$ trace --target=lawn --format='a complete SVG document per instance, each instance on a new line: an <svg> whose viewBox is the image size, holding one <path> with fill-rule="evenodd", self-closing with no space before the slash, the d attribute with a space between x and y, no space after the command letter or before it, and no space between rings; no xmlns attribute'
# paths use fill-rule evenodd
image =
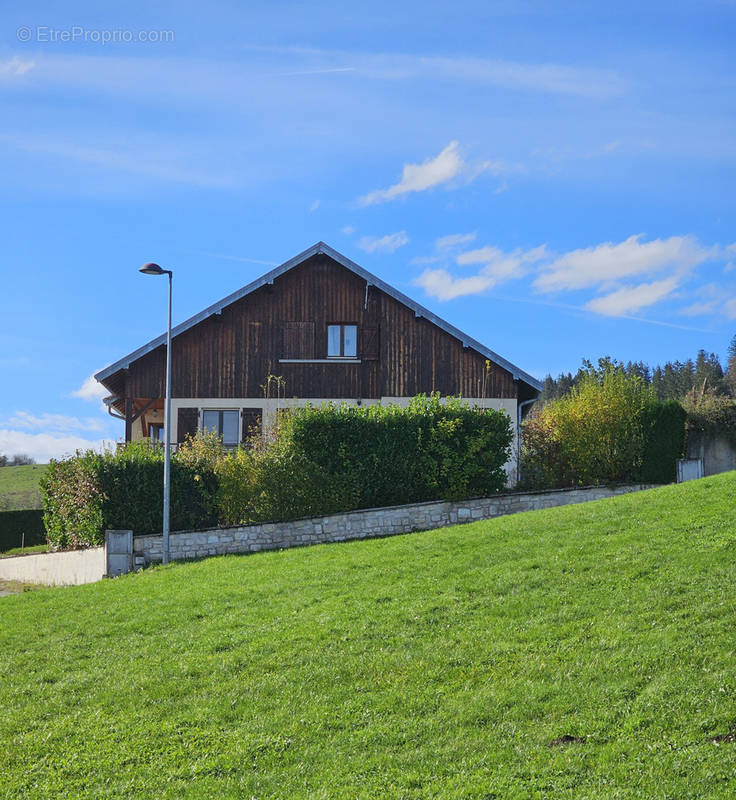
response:
<svg viewBox="0 0 736 800"><path fill-rule="evenodd" d="M39 487L39 481L46 471L48 465L37 465L7 466L0 467L0 510L33 509L41 508L41 497Z"/></svg>
<svg viewBox="0 0 736 800"><path fill-rule="evenodd" d="M0 796L18 798L499 798L728 798L736 795L736 472L695 482L606 500L405 536L173 565L84 587L42 590L0 598Z"/></svg>

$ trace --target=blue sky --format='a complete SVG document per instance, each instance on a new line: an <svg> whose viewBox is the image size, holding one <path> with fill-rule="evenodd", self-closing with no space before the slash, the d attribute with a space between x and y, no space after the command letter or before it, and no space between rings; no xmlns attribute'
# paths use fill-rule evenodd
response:
<svg viewBox="0 0 736 800"><path fill-rule="evenodd" d="M723 356L736 328L736 55L736 4L729 2L615 4L518 2L390 3L250 3L30 3L4 9L0 36L0 196L3 251L0 302L0 452L27 452L42 460L122 434L120 423L106 416L89 375L162 332L165 321L165 282L137 274L139 264L152 259L175 270L175 321L180 321L322 239L534 375L576 370L582 358L612 357L657 362L693 356L700 347Z"/></svg>

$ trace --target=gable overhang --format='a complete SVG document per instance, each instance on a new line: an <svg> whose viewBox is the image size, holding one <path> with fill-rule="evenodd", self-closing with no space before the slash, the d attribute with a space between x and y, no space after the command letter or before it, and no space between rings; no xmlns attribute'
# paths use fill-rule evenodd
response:
<svg viewBox="0 0 736 800"><path fill-rule="evenodd" d="M424 318L460 341L464 347L475 350L489 360L510 372L515 380L521 381L538 393L542 391L542 384L532 376L407 296L323 242L319 242L233 293L172 328L172 339L213 315L221 313L223 309L261 288L274 282L280 276L316 255L324 254L366 281L367 285L375 287L412 310L416 317ZM165 332L141 347L95 374L95 379L102 383L121 370L126 369L135 361L166 343Z"/></svg>

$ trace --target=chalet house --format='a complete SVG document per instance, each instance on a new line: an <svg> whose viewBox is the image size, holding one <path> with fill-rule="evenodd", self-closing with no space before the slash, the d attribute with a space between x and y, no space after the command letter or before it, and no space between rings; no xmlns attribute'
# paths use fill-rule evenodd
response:
<svg viewBox="0 0 736 800"><path fill-rule="evenodd" d="M461 396L474 405L507 411L518 430L522 409L536 399L542 387L537 380L325 244L319 243L172 329L172 442L180 442L200 429L212 429L221 435L226 446L241 442L255 426L271 424L280 409L329 402L403 404L419 393L439 392L442 396ZM162 439L165 386L165 333L102 370L95 376L112 394L105 399L111 414L125 420L125 441L143 438ZM513 479L516 459L507 466Z"/></svg>

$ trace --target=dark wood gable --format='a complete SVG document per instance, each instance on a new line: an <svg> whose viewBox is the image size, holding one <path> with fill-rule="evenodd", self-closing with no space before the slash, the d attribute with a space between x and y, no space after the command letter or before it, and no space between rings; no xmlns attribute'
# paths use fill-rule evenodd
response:
<svg viewBox="0 0 736 800"><path fill-rule="evenodd" d="M175 337L172 355L172 394L182 398L261 398L268 374L281 376L286 382L282 397L349 399L412 396L422 392L438 391L444 395L482 396L484 384L486 397L517 397L517 385L509 372L472 349L464 348L461 341L373 285L367 287L364 279L321 252L298 265ZM131 363L126 377L125 396L138 398L163 396L164 348L160 347ZM336 362L327 358L328 325L357 325L358 363Z"/></svg>

